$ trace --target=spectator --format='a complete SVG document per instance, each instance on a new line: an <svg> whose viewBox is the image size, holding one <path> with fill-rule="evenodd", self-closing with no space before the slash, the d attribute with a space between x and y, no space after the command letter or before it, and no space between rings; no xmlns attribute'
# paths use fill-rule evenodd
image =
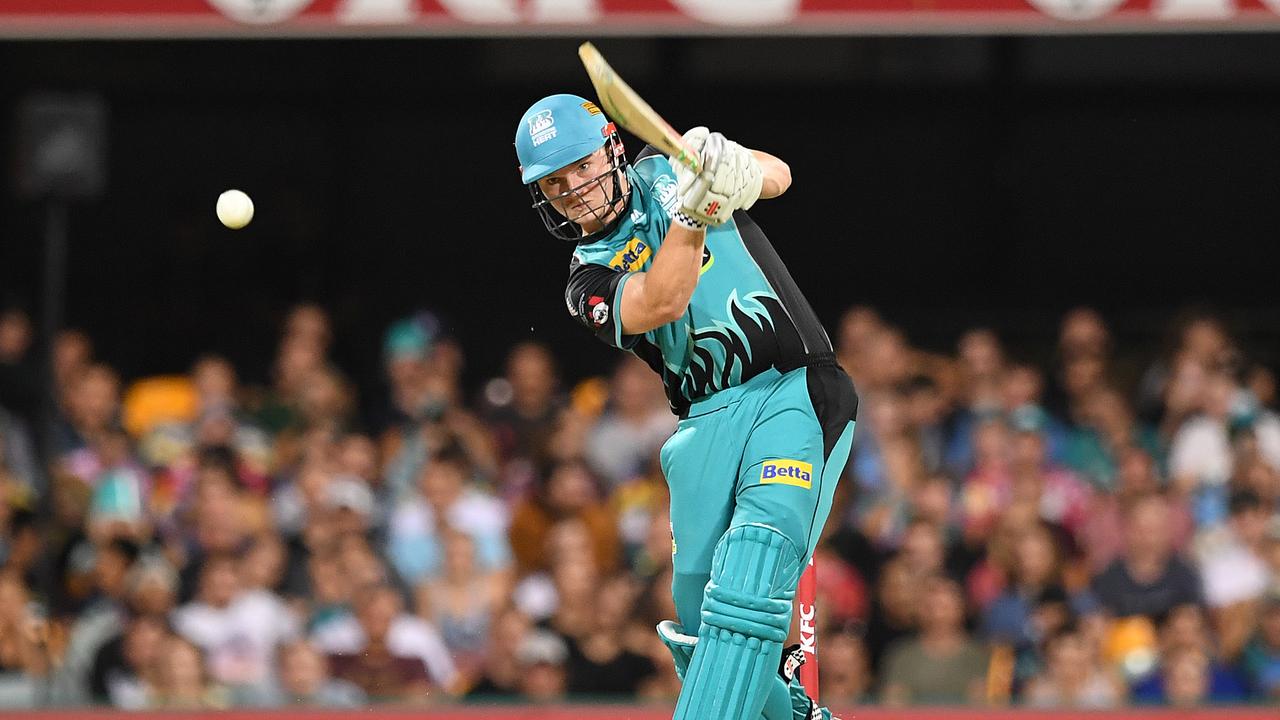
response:
<svg viewBox="0 0 1280 720"><path fill-rule="evenodd" d="M961 405L951 419L951 440L946 452L946 462L949 469L959 475L970 471L982 460L991 458L979 458L974 455L980 451L976 434L983 425L1000 412L1003 400L1000 381L1004 373L1004 351L996 334L988 329L975 329L965 333L958 342Z"/></svg>
<svg viewBox="0 0 1280 720"><path fill-rule="evenodd" d="M262 686L271 681L277 646L298 636L300 629L298 622L280 599L267 590L246 588L236 561L230 557L214 556L203 562L198 599L177 609L173 616L174 627L178 634L191 641L206 654L210 678L226 686Z"/></svg>
<svg viewBox="0 0 1280 720"><path fill-rule="evenodd" d="M0 407L5 407L16 415L16 419L28 424L35 421L40 407L43 384L40 371L33 353L33 334L30 319L25 311L16 308L0 309Z"/></svg>
<svg viewBox="0 0 1280 720"><path fill-rule="evenodd" d="M1176 429L1190 412L1189 396L1180 390L1190 390L1194 387L1187 372L1193 367L1200 372L1220 364L1234 352L1233 342L1221 320L1211 314L1199 309L1184 313L1174 322L1164 357L1151 364L1142 377L1139 388L1140 409L1145 417L1160 421L1163 426Z"/></svg>
<svg viewBox="0 0 1280 720"><path fill-rule="evenodd" d="M596 423L587 440L586 457L591 466L605 481L611 490L642 474L648 461L671 435L675 428L676 419L667 406L659 379L642 361L633 356L625 356L615 369L610 388L610 408Z"/></svg>
<svg viewBox="0 0 1280 720"><path fill-rule="evenodd" d="M859 420L862 433L855 435L849 469L865 497L859 503L860 524L871 539L891 536L891 532L880 530L886 522L876 517L881 508L896 495L907 491L908 478L904 472L891 472L897 467L891 467L892 460L898 457L894 452L895 448L910 445L910 424L904 397L895 391L886 390L867 395Z"/></svg>
<svg viewBox="0 0 1280 720"><path fill-rule="evenodd" d="M600 502L597 484L582 461L565 461L553 467L535 496L521 503L513 513L510 537L516 560L517 574L521 576L549 568L549 558L546 552L552 528L558 523L570 519L580 521L590 534L592 557L599 572L608 573L618 566L619 544L615 519L607 506Z"/></svg>
<svg viewBox="0 0 1280 720"><path fill-rule="evenodd" d="M1153 458L1145 451L1136 447L1130 447L1121 452L1117 471L1117 486L1113 492L1097 492L1091 494L1091 503L1084 526L1077 538L1084 553L1090 573L1096 575L1106 569L1123 551L1125 534L1124 527L1129 510L1136 502L1160 491L1161 485ZM1165 496L1169 512L1170 541L1174 550L1180 552L1187 547L1194 529L1194 524L1188 505L1180 495Z"/></svg>
<svg viewBox="0 0 1280 720"><path fill-rule="evenodd" d="M1110 333L1104 321L1095 309L1085 307L1078 307L1067 313L1063 318L1060 325L1058 347L1059 353L1065 357L1090 356L1104 358L1110 357L1112 349Z"/></svg>
<svg viewBox="0 0 1280 720"><path fill-rule="evenodd" d="M1160 662L1157 672L1133 683L1131 690L1134 701L1143 704L1169 704L1186 706L1209 702L1218 703L1243 701L1247 693L1244 682L1237 672L1219 659L1216 646L1211 636L1208 621L1201 606L1187 604L1171 610L1160 629L1159 646Z"/></svg>
<svg viewBox="0 0 1280 720"><path fill-rule="evenodd" d="M1123 685L1099 666L1097 658L1089 651L1087 638L1075 627L1069 625L1061 628L1047 639L1045 647L1046 665L1044 671L1028 683L1024 695L1027 705L1036 708L1050 709L1065 708L1084 710L1098 710L1115 708L1121 705L1125 698Z"/></svg>
<svg viewBox="0 0 1280 720"><path fill-rule="evenodd" d="M313 646L299 639L282 646L279 653L279 683L263 691L246 695L238 699L236 705L265 708L304 707L355 709L367 705L367 697L361 689L350 682L335 679L330 676L328 659Z"/></svg>
<svg viewBox="0 0 1280 720"><path fill-rule="evenodd" d="M863 306L856 306L847 310L842 317L838 333L836 347L838 362L854 380L857 388L866 389L869 369L864 367L868 362L868 350L872 340L883 327L880 317L874 309Z"/></svg>
<svg viewBox="0 0 1280 720"><path fill-rule="evenodd" d="M1257 631L1243 651L1241 666L1249 684L1253 698L1261 702L1274 703L1280 700L1280 582L1274 582L1261 602Z"/></svg>
<svg viewBox="0 0 1280 720"><path fill-rule="evenodd" d="M485 572L478 566L476 546L470 535L447 528L443 534L443 570L440 576L421 585L418 594L418 615L428 619L440 629L442 638L462 671L469 676L477 669L482 661L492 616L504 601L510 591L507 573L500 571Z"/></svg>
<svg viewBox="0 0 1280 720"><path fill-rule="evenodd" d="M115 372L107 366L99 364L88 366L68 379L65 402L67 421L62 428L57 445L60 456L89 446L93 440L116 424L119 418L120 402L119 378Z"/></svg>
<svg viewBox="0 0 1280 720"><path fill-rule="evenodd" d="M1113 389L1099 388L1078 399L1077 427L1071 432L1066 450L1066 463L1098 489L1112 491L1116 486L1117 465L1124 450L1131 447L1139 447L1158 460L1164 457L1157 434L1150 429L1140 424L1123 396Z"/></svg>
<svg viewBox="0 0 1280 720"><path fill-rule="evenodd" d="M547 624L568 641L581 640L590 632L596 620L600 574L588 558L578 553L558 558L551 573L555 591L555 604L554 611Z"/></svg>
<svg viewBox="0 0 1280 720"><path fill-rule="evenodd" d="M436 576L441 572L444 553L441 534L446 525L469 536L475 545L478 566L485 573L504 570L510 566L512 550L506 536L508 521L507 512L498 501L471 481L471 468L467 457L455 446L442 451L425 467L419 480L418 495L400 504L393 512L390 522L388 552L397 571L406 581L414 584Z"/></svg>
<svg viewBox="0 0 1280 720"><path fill-rule="evenodd" d="M1263 557L1269 510L1255 493L1247 489L1231 493L1228 521L1225 527L1204 533L1197 545L1205 600L1212 612L1224 655L1235 658L1252 633L1255 621L1255 607L1271 580L1271 573Z"/></svg>
<svg viewBox="0 0 1280 720"><path fill-rule="evenodd" d="M135 614L166 619L176 604L178 589L178 577L176 572L167 560L157 555L145 555L132 565L125 579L128 595L129 611Z"/></svg>
<svg viewBox="0 0 1280 720"><path fill-rule="evenodd" d="M201 466L196 483L193 501L183 514L189 522L180 528L184 535L181 549L185 562L181 574L180 598L185 601L194 595L199 574L206 558L216 555L233 556L241 552L256 526L265 526L266 506L261 500L245 495L232 467L225 459L207 459Z"/></svg>
<svg viewBox="0 0 1280 720"><path fill-rule="evenodd" d="M37 523L37 516L31 510L11 505L7 500L0 500L0 572L15 575L29 587L34 585L39 565L48 560L42 557L44 545Z"/></svg>
<svg viewBox="0 0 1280 720"><path fill-rule="evenodd" d="M307 560L308 583L301 593L308 602L310 612L306 622L307 633L313 634L332 621L344 618L350 612L351 590L348 580L342 572L341 565L334 555L314 555Z"/></svg>
<svg viewBox="0 0 1280 720"><path fill-rule="evenodd" d="M984 542L991 533L1011 499L1012 481L1010 474L1011 447L1009 429L1002 417L993 415L978 423L972 434L974 448L973 452L972 469L964 480L961 493L964 539L973 546Z"/></svg>
<svg viewBox="0 0 1280 720"><path fill-rule="evenodd" d="M568 675L567 690L572 693L589 696L634 696L656 672L653 662L646 656L636 652L626 646L625 626L634 611L637 592L634 581L623 574L606 580L597 589L597 601L594 621L586 632L575 641L570 642L566 671Z"/></svg>
<svg viewBox="0 0 1280 720"><path fill-rule="evenodd" d="M26 589L18 578L11 574L0 574L0 708L21 709L37 707L42 699L42 688L51 666L47 645L48 630L39 610L31 604Z"/></svg>
<svg viewBox="0 0 1280 720"><path fill-rule="evenodd" d="M901 559L894 559L885 564L879 576L876 593L872 603L866 641L871 670L875 677L881 677L886 654L894 644L909 637L917 627L918 609L921 600L918 591L920 578L914 575L906 562Z"/></svg>
<svg viewBox="0 0 1280 720"><path fill-rule="evenodd" d="M1172 553L1170 511L1165 497L1153 494L1134 501L1126 516L1124 553L1093 580L1093 591L1104 605L1117 617L1142 615L1155 619L1162 617L1176 606L1186 603L1200 604L1201 600L1200 578L1196 570Z"/></svg>
<svg viewBox="0 0 1280 720"><path fill-rule="evenodd" d="M1047 415L1033 407L1025 407L1012 415L1011 422L1014 433L1012 439L1010 477L1010 498L1012 503L1025 503L1037 508L1041 520L1064 529L1076 540L1081 536L1088 521L1092 498L1091 489L1073 472L1049 460L1045 434L1048 424Z"/></svg>
<svg viewBox="0 0 1280 720"><path fill-rule="evenodd" d="M866 649L861 639L852 632L822 633L822 643L819 685L824 703L837 707L849 707L867 702L871 680Z"/></svg>
<svg viewBox="0 0 1280 720"><path fill-rule="evenodd" d="M1010 646L1016 652L1015 681L1024 681L1040 670L1041 659L1038 650L1044 640L1053 635L1068 622L1067 592L1062 584L1061 559L1054 537L1045 526L1037 526L1017 539L1013 549L1010 566L1004 571L1011 581L1004 593L987 608L983 622L983 633L994 642Z"/></svg>
<svg viewBox="0 0 1280 720"><path fill-rule="evenodd" d="M933 473L942 471L947 437L945 422L948 404L936 379L926 374L917 374L908 378L898 390L905 404L905 413L914 432L920 449L920 460L926 472Z"/></svg>
<svg viewBox="0 0 1280 720"><path fill-rule="evenodd" d="M149 703L150 707L158 709L179 710L224 709L230 705L230 697L226 690L211 679L206 670L206 663L198 647L180 636L167 636L161 645L154 673L155 681Z"/></svg>
<svg viewBox="0 0 1280 720"><path fill-rule="evenodd" d="M304 387L314 373L324 368L326 348L314 335L305 334L283 337L278 349L274 370L275 382L270 392L256 403L254 415L256 424L274 436L287 428L296 428L300 422L299 408Z"/></svg>
<svg viewBox="0 0 1280 720"><path fill-rule="evenodd" d="M557 395L558 378L551 354L543 345L527 342L516 346L508 356L507 371L504 379L491 384L485 396L489 407L486 417L495 436L502 457L507 460L518 457L537 461L543 458L552 429L562 404Z"/></svg>
<svg viewBox="0 0 1280 720"><path fill-rule="evenodd" d="M427 313L397 321L388 328L383 345L384 368L389 386L388 407L383 411L388 431L396 431L401 426L412 426L423 421L434 421L442 416L448 400L439 395L432 386L432 367L430 362L438 329L436 320Z"/></svg>
<svg viewBox="0 0 1280 720"><path fill-rule="evenodd" d="M1206 492L1221 494L1223 485L1231 478L1233 470L1233 440L1246 433L1252 436L1262 459L1273 468L1280 468L1280 420L1274 413L1257 408L1251 396L1241 387L1228 369L1217 369L1209 375L1198 415L1184 423L1173 439L1170 449L1169 470L1176 487L1186 492ZM1197 526L1206 526L1225 520L1221 505L1212 505L1197 511Z"/></svg>
<svg viewBox="0 0 1280 720"><path fill-rule="evenodd" d="M93 562L96 594L72 625L65 654L55 682L60 696L74 702L81 702L89 697L89 676L95 657L102 646L119 632L125 621L127 610L125 603L128 573L139 557L140 549L132 540L113 539L95 548Z"/></svg>
<svg viewBox="0 0 1280 720"><path fill-rule="evenodd" d="M384 583L366 586L355 592L354 615L333 620L314 633L312 639L318 648L329 654L335 676L353 682L373 698L390 697L417 702L425 700L433 688L453 692L459 690L459 678L453 661L436 628L425 620L403 612L403 599L393 587Z"/></svg>
<svg viewBox="0 0 1280 720"><path fill-rule="evenodd" d="M882 683L882 700L888 704L898 706L909 703L950 704L983 702L988 659L986 650L968 636L964 628L964 600L959 586L953 581L938 575L927 580L921 589L920 632L917 637L897 641L888 651Z"/></svg>
<svg viewBox="0 0 1280 720"><path fill-rule="evenodd" d="M371 588L357 601L356 610L362 638L359 648L331 655L330 660L336 676L357 686L373 700L425 703L432 692L432 683L422 658L412 654L397 652L390 643L394 623L400 611L400 600L393 590L386 588Z"/></svg>
<svg viewBox="0 0 1280 720"><path fill-rule="evenodd" d="M1209 655L1203 648L1183 647L1172 652L1163 659L1159 675L1149 688L1135 688L1133 695L1135 703L1167 705L1179 708L1189 708L1211 704L1238 703L1245 698L1243 688L1235 681L1216 685L1212 662Z"/></svg>
<svg viewBox="0 0 1280 720"><path fill-rule="evenodd" d="M92 363L94 354L93 344L89 336L80 330L70 329L59 332L55 337L53 345L53 371L55 386L58 395L56 399L62 406L63 411L68 410L66 401L74 383Z"/></svg>
<svg viewBox="0 0 1280 720"><path fill-rule="evenodd" d="M518 693L522 670L518 656L519 647L532 628L529 618L514 607L507 607L497 614L490 625L483 666L478 670L478 678L468 691L468 697L489 698L512 697Z"/></svg>
<svg viewBox="0 0 1280 720"><path fill-rule="evenodd" d="M520 668L518 685L523 699L534 702L549 702L563 699L567 685L567 672L565 666L568 654L564 641L554 634L546 631L533 631L524 637L516 652Z"/></svg>
<svg viewBox="0 0 1280 720"><path fill-rule="evenodd" d="M153 667L159 664L159 657L169 631L161 616L139 615L130 619L121 634L104 644L97 652L91 669L89 686L91 698L95 704L108 705L117 709L135 711L147 708L150 682L154 680Z"/></svg>
<svg viewBox="0 0 1280 720"><path fill-rule="evenodd" d="M284 575L285 553L284 544L277 535L266 533L254 538L239 561L240 585L250 592L267 593L276 593L280 591Z"/></svg>

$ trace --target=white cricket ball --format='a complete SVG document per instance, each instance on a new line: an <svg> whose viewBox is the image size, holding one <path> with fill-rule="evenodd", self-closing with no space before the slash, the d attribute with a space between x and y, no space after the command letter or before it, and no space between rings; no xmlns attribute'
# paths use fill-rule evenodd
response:
<svg viewBox="0 0 1280 720"><path fill-rule="evenodd" d="M252 201L246 193L236 189L224 191L218 198L216 208L217 217L227 227L231 229L239 229L244 227L252 220L254 212L254 206Z"/></svg>

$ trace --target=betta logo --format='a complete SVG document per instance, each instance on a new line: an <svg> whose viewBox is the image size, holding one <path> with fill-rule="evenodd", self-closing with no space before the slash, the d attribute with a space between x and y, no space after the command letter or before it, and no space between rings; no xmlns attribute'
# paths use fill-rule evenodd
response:
<svg viewBox="0 0 1280 720"><path fill-rule="evenodd" d="M614 269L628 272L640 269L650 258L652 250L649 244L637 237L633 237L622 250L617 253L610 261L609 266Z"/></svg>
<svg viewBox="0 0 1280 720"><path fill-rule="evenodd" d="M800 461L784 459L766 461L763 465L760 484L782 484L794 486L810 490L812 483L812 464Z"/></svg>

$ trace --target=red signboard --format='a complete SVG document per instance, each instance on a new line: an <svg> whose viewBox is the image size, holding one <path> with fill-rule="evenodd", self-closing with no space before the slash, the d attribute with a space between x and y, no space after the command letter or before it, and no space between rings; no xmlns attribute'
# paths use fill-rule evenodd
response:
<svg viewBox="0 0 1280 720"><path fill-rule="evenodd" d="M997 32L1082 32L1280 29L1280 0L0 0L0 37L150 36L431 35L561 35L753 33L813 33L836 34Z"/></svg>

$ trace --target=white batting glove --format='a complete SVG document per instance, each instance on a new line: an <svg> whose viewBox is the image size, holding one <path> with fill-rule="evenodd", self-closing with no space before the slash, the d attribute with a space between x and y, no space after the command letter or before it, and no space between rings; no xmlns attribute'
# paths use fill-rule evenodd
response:
<svg viewBox="0 0 1280 720"><path fill-rule="evenodd" d="M707 225L720 225L728 220L734 209L729 203L730 197L712 190L717 169L721 163L726 141L722 134L709 132L706 127L698 127L686 132L684 140L699 153L702 168L701 172L696 174L673 158L669 158L677 179L677 194L681 205L672 221L692 229L700 229Z"/></svg>
<svg viewBox="0 0 1280 720"><path fill-rule="evenodd" d="M759 198L763 185L764 175L762 167L751 151L735 142L726 140L724 149L711 186L712 192L729 198L729 205L734 209L749 209Z"/></svg>

